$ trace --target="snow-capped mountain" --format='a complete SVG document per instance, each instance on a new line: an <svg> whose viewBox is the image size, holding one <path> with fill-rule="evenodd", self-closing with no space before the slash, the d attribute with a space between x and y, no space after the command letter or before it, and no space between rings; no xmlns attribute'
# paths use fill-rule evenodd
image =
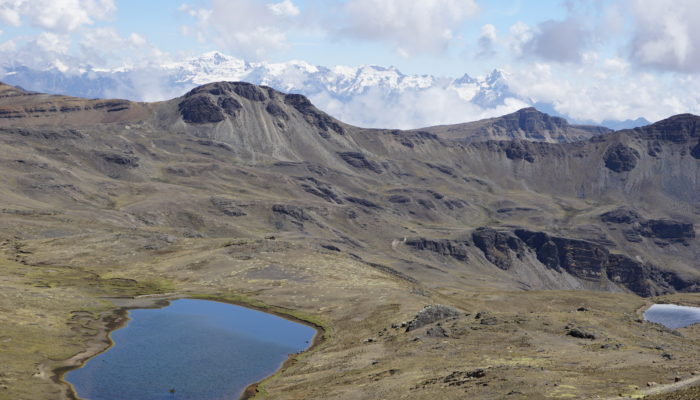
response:
<svg viewBox="0 0 700 400"><path fill-rule="evenodd" d="M115 69L101 69L84 66L72 69L56 63L45 68L32 68L7 62L0 65L0 81L30 90L92 98L124 98L140 101L152 101L163 100L181 95L193 87L215 81L243 81L270 86L281 91L305 94L321 109L348 123L368 127L415 128L434 125L458 123L506 114L531 105L531 101L515 94L509 89L508 74L500 69L482 77L472 77L466 74L460 78L440 77L428 75L405 75L394 67L366 66L315 66L303 61L292 61L280 63L250 62L216 52L210 52L197 57L154 67L123 67Z"/></svg>

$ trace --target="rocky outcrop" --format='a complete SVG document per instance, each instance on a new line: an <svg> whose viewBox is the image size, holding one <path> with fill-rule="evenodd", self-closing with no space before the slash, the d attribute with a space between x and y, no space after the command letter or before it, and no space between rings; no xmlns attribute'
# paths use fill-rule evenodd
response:
<svg viewBox="0 0 700 400"><path fill-rule="evenodd" d="M371 201L361 198L349 196L344 199L351 203L353 203L367 208L378 209L383 208L379 205Z"/></svg>
<svg viewBox="0 0 700 400"><path fill-rule="evenodd" d="M411 198L407 196L397 194L395 195L391 195L388 199L389 202L397 204L406 204L411 202Z"/></svg>
<svg viewBox="0 0 700 400"><path fill-rule="evenodd" d="M136 168L140 165L138 164L139 159L137 156L130 154L107 153L101 153L100 155L103 160L113 164L119 165L128 168Z"/></svg>
<svg viewBox="0 0 700 400"><path fill-rule="evenodd" d="M542 232L535 232L519 229L514 233L536 253L538 260L548 267L558 271L565 271L580 279L596 282L607 280L626 288L641 296L652 296L681 290L688 291L698 286L698 282L687 281L675 273L662 270L655 266L637 261L627 256L618 254L612 254L602 245L582 240L558 237L554 237Z"/></svg>
<svg viewBox="0 0 700 400"><path fill-rule="evenodd" d="M305 96L298 94L287 94L284 98L285 104L292 106L303 115L306 121L320 129L322 136L327 138L331 136L328 134L332 131L343 136L346 133L344 128L332 118L326 114L319 111Z"/></svg>
<svg viewBox="0 0 700 400"><path fill-rule="evenodd" d="M450 318L457 318L462 314L456 309L448 306L440 305L429 305L420 310L416 315L407 325L406 332L409 332L430 324Z"/></svg>
<svg viewBox="0 0 700 400"><path fill-rule="evenodd" d="M604 267L607 260L607 250L601 246L587 241L558 237L554 237L542 232L535 232L519 229L514 232L519 238L535 251L538 260L548 267L557 271L565 271L578 278L598 281L604 274Z"/></svg>
<svg viewBox="0 0 700 400"><path fill-rule="evenodd" d="M635 211L627 207L620 207L600 215L600 219L604 222L619 224L630 224L638 222L641 220L641 216Z"/></svg>
<svg viewBox="0 0 700 400"><path fill-rule="evenodd" d="M338 204L343 204L343 202L339 196L335 193L331 185L320 181L315 178L311 177L302 177L296 179L306 182L301 184L301 188L306 192L323 199L328 202Z"/></svg>
<svg viewBox="0 0 700 400"><path fill-rule="evenodd" d="M665 219L653 219L641 222L639 231L642 236L644 236L670 242L686 243L687 241L695 238L695 233L693 224Z"/></svg>
<svg viewBox="0 0 700 400"><path fill-rule="evenodd" d="M472 238L476 247L477 247L483 252L486 259L501 269L508 270L511 266L513 261L513 257L522 258L525 253L525 247L523 241L508 232L500 232L490 228L483 227L476 230L472 233Z"/></svg>
<svg viewBox="0 0 700 400"><path fill-rule="evenodd" d="M612 146L605 152L604 157L605 166L611 170L618 173L632 171L636 166L640 155L638 151L619 143Z"/></svg>
<svg viewBox="0 0 700 400"><path fill-rule="evenodd" d="M522 142L518 141L508 142L505 146L505 152L508 159L515 160L524 160L532 163L536 160L534 156Z"/></svg>
<svg viewBox="0 0 700 400"><path fill-rule="evenodd" d="M429 251L445 256L451 257L461 261L466 261L468 258L467 248L468 244L464 241L456 241L445 239L440 239L434 240L420 237L418 238L410 238L405 240L404 244L416 250Z"/></svg>
<svg viewBox="0 0 700 400"><path fill-rule="evenodd" d="M358 152L339 152L338 155L348 164L355 168L362 169L367 169L373 172L381 174L382 170L378 163L370 160L362 153Z"/></svg>
<svg viewBox="0 0 700 400"><path fill-rule="evenodd" d="M700 137L700 132L698 128L700 125L700 118L692 114L679 114L655 123L644 127L636 128L632 131L635 135L648 140L654 140L679 144L692 143L694 138Z"/></svg>
<svg viewBox="0 0 700 400"><path fill-rule="evenodd" d="M295 206L289 205L276 204L272 206L272 211L281 214L286 215L298 221L306 221L311 220L311 217L305 212L303 208Z"/></svg>
<svg viewBox="0 0 700 400"><path fill-rule="evenodd" d="M210 200L213 206L218 210L224 214L229 216L236 217L244 216L247 214L241 210L236 204L233 200L228 199L224 198L212 197Z"/></svg>
<svg viewBox="0 0 700 400"><path fill-rule="evenodd" d="M225 118L221 108L208 96L198 96L187 98L180 103L178 107L183 120L188 123L200 124L207 123L215 123L223 121Z"/></svg>
<svg viewBox="0 0 700 400"><path fill-rule="evenodd" d="M628 225L624 232L625 236L629 241L636 242L641 241L641 237L652 238L658 244L663 245L673 243L679 243L686 244L696 236L693 223L684 222L667 219L646 219L641 216L635 211L626 207L621 207L600 215L601 220L608 223Z"/></svg>

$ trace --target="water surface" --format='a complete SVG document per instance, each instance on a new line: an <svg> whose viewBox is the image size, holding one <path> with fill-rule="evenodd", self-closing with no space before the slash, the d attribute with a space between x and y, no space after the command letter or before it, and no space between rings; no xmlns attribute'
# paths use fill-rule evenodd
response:
<svg viewBox="0 0 700 400"><path fill-rule="evenodd" d="M112 332L113 347L88 361L83 368L68 372L64 379L72 384L80 398L92 400L202 400L237 399L246 386L274 373L291 353L299 352L308 348L316 332L313 328L266 313L224 303L202 300L180 299L171 302L170 306L159 309L138 309L129 311L130 320L127 326Z"/></svg>
<svg viewBox="0 0 700 400"><path fill-rule="evenodd" d="M685 327L693 324L700 323L700 307L681 306L670 304L654 304L644 312L644 316L645 320L661 324L669 328L674 329Z"/></svg>

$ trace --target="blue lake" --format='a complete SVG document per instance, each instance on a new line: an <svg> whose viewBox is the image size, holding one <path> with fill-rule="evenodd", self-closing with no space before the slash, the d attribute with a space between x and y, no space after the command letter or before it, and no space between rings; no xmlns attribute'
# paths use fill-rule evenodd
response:
<svg viewBox="0 0 700 400"><path fill-rule="evenodd" d="M661 324L669 328L674 329L680 328L695 324L700 322L700 307L681 306L670 304L654 304L644 312L644 316L645 320Z"/></svg>
<svg viewBox="0 0 700 400"><path fill-rule="evenodd" d="M81 368L68 372L63 379L73 385L79 397L89 400L236 400L247 386L274 373L291 353L303 351L311 345L316 330L306 325L296 323L274 315L233 305L213 301L180 299L161 309L137 309L129 311L130 322L124 327L111 333L114 347L90 360Z"/></svg>

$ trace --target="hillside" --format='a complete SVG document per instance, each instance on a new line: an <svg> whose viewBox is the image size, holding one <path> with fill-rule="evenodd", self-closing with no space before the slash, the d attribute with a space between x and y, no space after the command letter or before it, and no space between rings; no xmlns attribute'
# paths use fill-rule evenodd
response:
<svg viewBox="0 0 700 400"><path fill-rule="evenodd" d="M612 132L610 129L600 126L572 125L564 118L554 117L530 107L504 116L477 121L454 125L438 126L422 129L425 131L436 134L443 138L465 142L474 142L492 140L518 140L539 141L553 143L565 143L589 139L595 136Z"/></svg>
<svg viewBox="0 0 700 400"><path fill-rule="evenodd" d="M0 353L0 382L17 398L62 398L68 389L52 380L52 371L66 359L98 342L95 333L106 328L118 307L104 298L169 293L266 304L326 325L329 339L264 386L273 398L436 398L492 399L494 395L525 399L570 395L581 398L631 393L648 381L664 381L670 370L682 375L694 370L699 352L696 332L679 335L639 320L638 311L654 295L700 305L700 250L695 229L700 220L700 136L698 115L678 115L648 126L614 132L573 125L530 109L478 124L415 130L365 129L346 124L320 111L306 97L241 82L217 82L198 87L178 98L156 103L83 99L32 93L5 85L0 87L0 195L3 290L0 299ZM453 319L406 332L406 325L425 305L443 304L458 310ZM573 326L596 334L593 341L568 336ZM455 140L475 131L488 141ZM563 134L585 139L561 144Z"/></svg>

